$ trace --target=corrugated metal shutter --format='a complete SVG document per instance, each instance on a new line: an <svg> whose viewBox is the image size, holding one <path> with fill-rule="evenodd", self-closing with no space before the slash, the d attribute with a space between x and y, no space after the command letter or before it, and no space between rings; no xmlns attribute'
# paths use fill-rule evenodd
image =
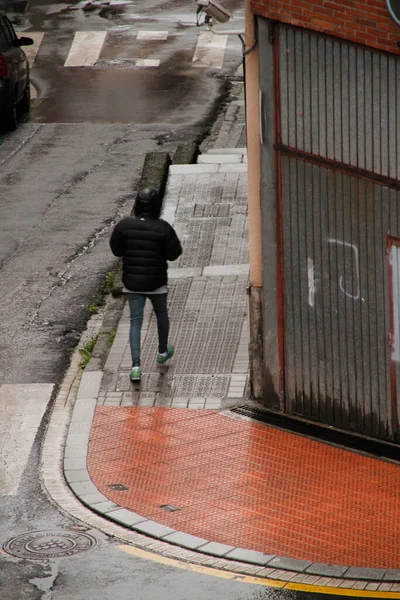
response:
<svg viewBox="0 0 400 600"><path fill-rule="evenodd" d="M282 200L284 233L285 327L285 395L289 412L348 429L352 429L386 439L390 437L390 379L389 374L390 352L388 341L390 332L386 232L400 232L399 194L385 187L289 157L282 157Z"/></svg>
<svg viewBox="0 0 400 600"><path fill-rule="evenodd" d="M276 177L278 216L278 244L282 297L284 410L289 413L387 440L398 440L398 423L400 388L397 383L400 372L400 312L394 305L400 298L400 225L400 62L398 58L290 26L274 25L279 37L269 36L269 44L274 47L275 97L275 150L278 155ZM271 131L270 113L263 109L265 131ZM266 150L264 160L271 160Z"/></svg>
<svg viewBox="0 0 400 600"><path fill-rule="evenodd" d="M398 58L351 45L338 40L328 39L310 32L281 26L280 31L280 82L282 143L287 146L386 176L400 179L400 130L398 124L400 117L400 64Z"/></svg>

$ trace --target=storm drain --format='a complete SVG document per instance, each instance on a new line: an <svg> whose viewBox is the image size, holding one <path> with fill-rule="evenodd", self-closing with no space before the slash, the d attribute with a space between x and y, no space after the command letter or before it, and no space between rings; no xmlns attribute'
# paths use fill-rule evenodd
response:
<svg viewBox="0 0 400 600"><path fill-rule="evenodd" d="M165 505L161 505L158 507L165 511L169 512L173 512L181 510L180 508L173 505L163 504Z"/></svg>
<svg viewBox="0 0 400 600"><path fill-rule="evenodd" d="M125 491L129 490L129 488L123 484L109 484L108 487L112 489L114 491Z"/></svg>
<svg viewBox="0 0 400 600"><path fill-rule="evenodd" d="M400 449L398 445L338 429L320 423L308 421L300 416L269 411L268 409L254 407L249 405L243 405L231 409L230 412L278 428L325 442L344 447L356 450L365 454L370 454L382 458L386 458L393 461L400 462Z"/></svg>
<svg viewBox="0 0 400 600"><path fill-rule="evenodd" d="M136 59L111 59L109 60L99 60L95 63L94 67L98 69L113 68L122 68L120 69L135 68L136 66Z"/></svg>
<svg viewBox="0 0 400 600"><path fill-rule="evenodd" d="M3 548L7 553L20 558L35 559L44 559L68 557L93 548L96 544L95 538L85 533L77 533L69 531L37 531L15 537L5 542Z"/></svg>

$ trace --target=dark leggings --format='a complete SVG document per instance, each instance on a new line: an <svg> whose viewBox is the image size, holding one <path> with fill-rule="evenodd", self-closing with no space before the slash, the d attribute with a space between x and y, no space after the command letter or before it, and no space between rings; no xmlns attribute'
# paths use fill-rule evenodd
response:
<svg viewBox="0 0 400 600"><path fill-rule="evenodd" d="M159 344L158 349L159 353L167 352L167 348L169 329L169 319L167 305L167 293L159 294L142 294L130 293L128 298L130 309L130 332L129 337L133 366L140 366L140 357L141 331L143 320L143 315L146 299L150 298L157 319L158 335Z"/></svg>

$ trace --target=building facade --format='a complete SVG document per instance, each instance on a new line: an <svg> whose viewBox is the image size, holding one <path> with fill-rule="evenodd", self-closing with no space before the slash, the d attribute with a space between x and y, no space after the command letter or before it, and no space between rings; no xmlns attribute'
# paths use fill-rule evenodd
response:
<svg viewBox="0 0 400 600"><path fill-rule="evenodd" d="M250 234L250 308L251 356L253 391L272 410L392 442L400 442L400 28L390 0L344 1L260 0L248 2L246 39L248 47L257 39L256 48L246 56L246 76L249 141L249 194Z"/></svg>

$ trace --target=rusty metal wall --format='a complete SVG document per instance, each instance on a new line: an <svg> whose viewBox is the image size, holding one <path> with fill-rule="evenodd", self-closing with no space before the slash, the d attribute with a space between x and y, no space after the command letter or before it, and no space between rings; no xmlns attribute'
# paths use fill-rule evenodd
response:
<svg viewBox="0 0 400 600"><path fill-rule="evenodd" d="M280 410L344 429L387 440L399 441L400 387L397 383L400 371L400 291L400 59L308 31L262 20L260 24L261 133L263 181L272 168L272 147L275 155L277 277L276 287L280 301L278 330L281 375ZM270 202L270 191L263 189L263 206ZM273 94L268 93L271 86L271 54L273 54ZM274 410L278 408L266 399L266 405ZM264 252L264 264L269 261Z"/></svg>
<svg viewBox="0 0 400 600"><path fill-rule="evenodd" d="M288 412L309 417L318 421L385 439L392 439L396 432L392 430L389 334L390 330L387 246L387 232L400 236L400 193L383 186L293 158L282 156L282 200L284 241L285 321L285 399Z"/></svg>
<svg viewBox="0 0 400 600"><path fill-rule="evenodd" d="M388 238L388 250L389 292L390 326L390 333L391 361L390 365L391 395L392 423L394 432L398 429L400 410L400 307L400 239L391 237ZM399 432L396 439L400 438Z"/></svg>
<svg viewBox="0 0 400 600"><path fill-rule="evenodd" d="M400 117L400 63L398 58L312 33L308 31L280 25L279 42L279 56L281 111L281 141L284 145L386 176L400 179L400 130L398 124Z"/></svg>

